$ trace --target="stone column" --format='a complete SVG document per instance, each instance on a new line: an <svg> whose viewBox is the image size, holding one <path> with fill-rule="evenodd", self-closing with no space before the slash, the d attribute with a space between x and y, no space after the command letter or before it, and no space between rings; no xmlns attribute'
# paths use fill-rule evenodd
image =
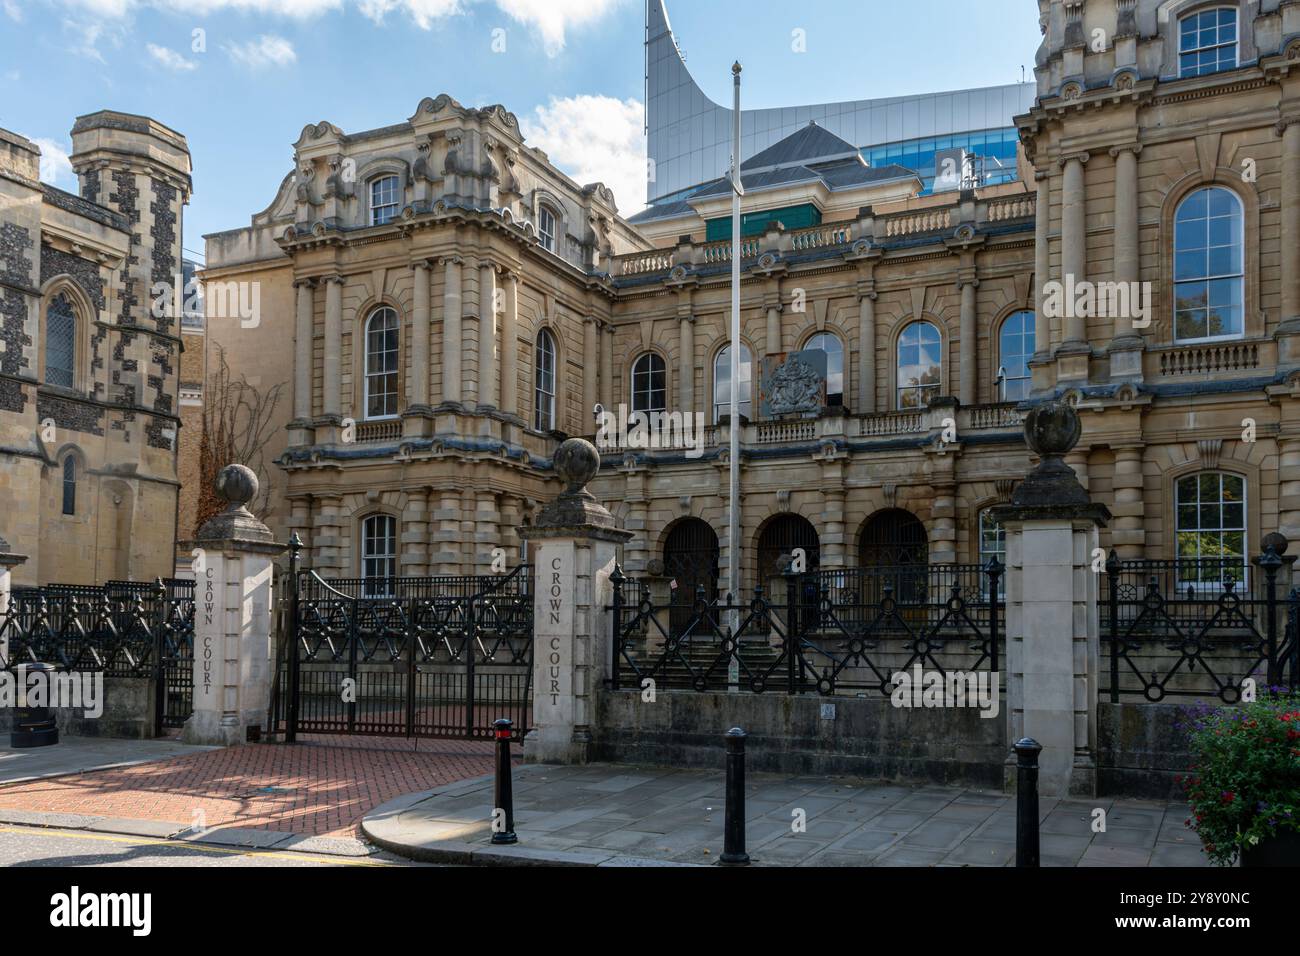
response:
<svg viewBox="0 0 1300 956"><path fill-rule="evenodd" d="M477 503L475 515L474 550L471 561L472 573L480 575L491 575L492 551L501 545L499 522L500 515L496 494L490 491L478 491L477 496Z"/></svg>
<svg viewBox="0 0 1300 956"><path fill-rule="evenodd" d="M315 548L313 557L314 567L324 572L333 572L341 575L345 568L344 552L342 502L340 497L333 495L326 495L320 497L320 507L316 525L316 532L313 536Z"/></svg>
<svg viewBox="0 0 1300 956"><path fill-rule="evenodd" d="M678 401L679 409L683 415L695 412L695 374L694 316L684 316L679 319Z"/></svg>
<svg viewBox="0 0 1300 956"><path fill-rule="evenodd" d="M345 281L340 275L325 277L326 289L325 340L323 360L323 389L322 402L324 415L341 419L342 407L341 381L342 345L342 287Z"/></svg>
<svg viewBox="0 0 1300 956"><path fill-rule="evenodd" d="M1048 797L1096 795L1097 703L1100 652L1097 602L1100 576L1091 570L1092 555L1098 546L1098 531L1111 517L1103 505L1092 503L1063 459L1078 440L1081 430L1076 411L1065 403L1047 402L1030 411L1025 424L1027 442L1043 459L1016 490L1011 503L994 508L994 517L1007 532L1006 599L1008 742L1031 736L1041 744L1039 792ZM1014 780L1014 757L1007 768L1009 783Z"/></svg>
<svg viewBox="0 0 1300 956"><path fill-rule="evenodd" d="M521 416L522 412L519 405L518 378L518 302L519 274L514 272L508 272L505 277L505 309L502 320L501 371L501 410L510 415Z"/></svg>
<svg viewBox="0 0 1300 956"><path fill-rule="evenodd" d="M611 410L614 406L614 378L613 355L614 330L612 325L607 325L600 337L601 343L600 374L600 402L606 408Z"/></svg>
<svg viewBox="0 0 1300 956"><path fill-rule="evenodd" d="M290 444L305 444L311 441L309 429L313 412L314 316L314 279L295 280L296 296L295 345L294 356L294 421L291 426Z"/></svg>
<svg viewBox="0 0 1300 956"><path fill-rule="evenodd" d="M442 404L460 405L463 401L462 384L462 340L463 336L461 270L463 260L458 256L450 256L440 260L444 264L443 327L442 352Z"/></svg>
<svg viewBox="0 0 1300 956"><path fill-rule="evenodd" d="M1289 541L1300 541L1300 435L1293 434L1279 438L1279 467L1280 481L1278 506L1279 510L1279 524L1278 531L1287 537Z"/></svg>
<svg viewBox="0 0 1300 956"><path fill-rule="evenodd" d="M1143 147L1135 143L1114 148L1110 152L1115 161L1114 240L1114 280L1136 289L1141 277L1138 202L1138 155ZM1133 314L1122 314L1115 317L1113 336L1108 352L1112 380L1140 380L1142 376L1142 351L1145 341L1135 328Z"/></svg>
<svg viewBox="0 0 1300 956"><path fill-rule="evenodd" d="M1143 498L1143 447L1138 444L1114 447L1115 457L1113 481L1114 504L1113 508L1114 522L1112 534L1112 544L1121 559L1140 559L1144 557L1145 533L1143 524L1145 509Z"/></svg>
<svg viewBox="0 0 1300 956"><path fill-rule="evenodd" d="M429 491L425 488L417 488L408 491L406 505L401 521L402 530L401 535L402 552L400 559L400 575L423 576L428 574L428 526L428 513Z"/></svg>
<svg viewBox="0 0 1300 956"><path fill-rule="evenodd" d="M1280 124L1282 139L1280 277L1281 287L1281 323L1277 333L1279 340L1279 364L1292 364L1300 362L1300 118L1290 118Z"/></svg>
<svg viewBox="0 0 1300 956"><path fill-rule="evenodd" d="M956 564L956 510L955 485L947 484L933 485L933 499L931 509L931 514L933 529L930 541L930 561L935 564Z"/></svg>
<svg viewBox="0 0 1300 956"><path fill-rule="evenodd" d="M522 526L522 512L520 499L513 495L502 495L500 509L500 546L505 550L507 568L512 570L520 564L520 542L513 530Z"/></svg>
<svg viewBox="0 0 1300 956"><path fill-rule="evenodd" d="M823 488L823 532L820 537L821 553L821 567L827 569L843 568L847 566L845 524L845 490L841 487Z"/></svg>
<svg viewBox="0 0 1300 956"><path fill-rule="evenodd" d="M423 410L428 407L430 399L430 373L429 366L430 344L430 285L431 271L428 261L421 261L413 264L414 284L411 342L411 381L410 398L412 410Z"/></svg>
<svg viewBox="0 0 1300 956"><path fill-rule="evenodd" d="M1044 308L1044 288L1050 280L1051 181L1046 172L1036 172L1037 179L1035 252L1035 362L1046 362L1052 353L1050 322Z"/></svg>
<svg viewBox="0 0 1300 956"><path fill-rule="evenodd" d="M495 386L497 381L496 360L496 267L490 263L481 263L479 269L478 349L477 402L479 408L495 408L497 399Z"/></svg>
<svg viewBox="0 0 1300 956"><path fill-rule="evenodd" d="M533 724L524 742L524 761L532 763L584 764L592 758L597 693L610 674L613 650L608 608L613 597L609 578L616 568L616 548L632 536L616 528L614 519L584 487L599 471L600 457L593 445L580 439L569 439L555 452L555 469L567 486L555 502L543 507L534 526L518 530L521 537L531 542L535 578Z"/></svg>
<svg viewBox="0 0 1300 956"><path fill-rule="evenodd" d="M977 404L978 329L977 324L976 293L979 282L972 275L961 278L958 283L961 292L959 364L959 401L964 406Z"/></svg>
<svg viewBox="0 0 1300 956"><path fill-rule="evenodd" d="M271 615L274 573L273 558L287 547L274 541L272 533L245 508L258 494L258 479L252 470L242 465L229 465L220 472L215 483L216 493L228 503L224 511L204 524L195 540L185 547L200 549L195 564L197 575L194 645L194 711L182 730L185 743L231 746L247 742L251 730L262 728L269 707L272 668Z"/></svg>
<svg viewBox="0 0 1300 956"><path fill-rule="evenodd" d="M1085 491L1089 490L1089 449L1085 447L1077 447L1064 457L1065 462L1074 472L1080 485Z"/></svg>
<svg viewBox="0 0 1300 956"><path fill-rule="evenodd" d="M1087 161L1087 154L1077 154L1062 159L1063 173L1062 182L1061 281L1068 286L1072 279L1075 284L1087 280L1086 217L1086 197L1084 165ZM1065 321L1065 346L1087 346L1086 321L1084 317L1071 314Z"/></svg>
<svg viewBox="0 0 1300 956"><path fill-rule="evenodd" d="M475 553L478 529L478 497L475 491L465 487L461 492L460 505L461 522L460 520L459 550L460 556L457 574L474 574L477 566Z"/></svg>
<svg viewBox="0 0 1300 956"><path fill-rule="evenodd" d="M8 645L10 628L3 626L10 611L10 602L12 587L12 568L27 562L27 556L11 553L9 544L0 537L0 670L9 664L9 649Z"/></svg>
<svg viewBox="0 0 1300 956"><path fill-rule="evenodd" d="M437 575L455 575L460 573L460 543L461 502L459 490L445 488L438 491L439 507L432 517L437 524L437 530L433 536L435 548L431 558Z"/></svg>
<svg viewBox="0 0 1300 956"><path fill-rule="evenodd" d="M290 514L287 522L287 526L291 534L297 534L308 557L307 567L316 567L315 562L312 558L313 551L312 500L311 495L297 495L290 498Z"/></svg>
<svg viewBox="0 0 1300 956"><path fill-rule="evenodd" d="M873 290L859 292L859 334L858 407L856 411L860 414L873 414L876 410L876 331L875 302L878 294Z"/></svg>
<svg viewBox="0 0 1300 956"><path fill-rule="evenodd" d="M583 384L581 422L580 428L584 433L587 427L592 427L594 433L594 407L598 401L598 337L600 332L598 319L588 316L584 320L583 365Z"/></svg>
<svg viewBox="0 0 1300 956"><path fill-rule="evenodd" d="M766 354L772 355L782 352L782 330L781 319L782 307L779 302L768 302L766 313L767 317L766 332Z"/></svg>

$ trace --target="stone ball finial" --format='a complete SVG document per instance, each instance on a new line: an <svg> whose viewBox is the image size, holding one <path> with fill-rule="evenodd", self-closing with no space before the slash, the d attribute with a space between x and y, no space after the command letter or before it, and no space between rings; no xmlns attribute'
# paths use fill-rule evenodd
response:
<svg viewBox="0 0 1300 956"><path fill-rule="evenodd" d="M1081 437L1082 427L1078 414L1074 407L1064 402L1049 401L1035 407L1027 414L1024 426L1026 440L1031 449L1042 457L1062 457L1073 449Z"/></svg>
<svg viewBox="0 0 1300 956"><path fill-rule="evenodd" d="M219 472L214 482L214 489L218 496L229 503L229 510L242 509L257 496L260 486L255 472L250 468L241 464L229 464Z"/></svg>
<svg viewBox="0 0 1300 956"><path fill-rule="evenodd" d="M599 452L590 442L579 438L570 438L563 442L554 455L554 465L558 474L566 484L564 495L578 495L584 493L586 486L599 471L601 460Z"/></svg>

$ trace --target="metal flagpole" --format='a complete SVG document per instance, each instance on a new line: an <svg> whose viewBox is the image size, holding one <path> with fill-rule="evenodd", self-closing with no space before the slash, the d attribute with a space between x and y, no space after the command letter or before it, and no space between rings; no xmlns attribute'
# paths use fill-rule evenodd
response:
<svg viewBox="0 0 1300 956"><path fill-rule="evenodd" d="M734 83L732 180L732 222L730 368L729 523L728 535L729 551L729 603L733 605L729 626L733 640L737 639L740 622L739 607L741 600L740 570L741 566L739 463L739 442L740 428L739 401L740 347L741 201L743 190L740 173L741 127L741 65L737 60L732 67ZM736 684L739 679L738 659L733 655L729 662L729 684Z"/></svg>

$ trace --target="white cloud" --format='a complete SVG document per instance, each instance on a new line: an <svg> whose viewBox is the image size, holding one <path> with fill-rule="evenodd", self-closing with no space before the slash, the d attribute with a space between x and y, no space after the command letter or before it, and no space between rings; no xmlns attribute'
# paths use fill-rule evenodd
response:
<svg viewBox="0 0 1300 956"><path fill-rule="evenodd" d="M422 29L431 29L435 20L466 13L465 7L457 0L358 0L358 8L362 14L376 23L382 23L386 14L395 9L402 9Z"/></svg>
<svg viewBox="0 0 1300 956"><path fill-rule="evenodd" d="M518 21L534 28L540 33L547 55L554 57L565 48L566 31L572 27L585 25L600 19L621 0L496 0L498 6L508 15Z"/></svg>
<svg viewBox="0 0 1300 956"><path fill-rule="evenodd" d="M110 40L114 46L119 45L120 37L117 32L106 28L104 24L97 22L81 22L65 19L62 24L64 31L72 35L72 45L69 49L75 55L104 64L106 62L99 48L102 39Z"/></svg>
<svg viewBox="0 0 1300 956"><path fill-rule="evenodd" d="M192 71L197 69L197 63L170 49L153 43L147 43L147 49L151 57L162 66L167 69L180 72Z"/></svg>
<svg viewBox="0 0 1300 956"><path fill-rule="evenodd" d="M270 67L285 67L297 62L297 55L291 43L285 38L264 33L254 40L243 43L228 44L225 48L229 56L236 62L255 70Z"/></svg>
<svg viewBox="0 0 1300 956"><path fill-rule="evenodd" d="M6 15L15 22L22 22L23 18L22 11L15 0L3 0L1 4Z"/></svg>
<svg viewBox="0 0 1300 956"><path fill-rule="evenodd" d="M46 138L28 138L41 149L40 166L40 180L55 186L75 184L75 179L69 157L69 150L56 141Z"/></svg>
<svg viewBox="0 0 1300 956"><path fill-rule="evenodd" d="M622 100L599 95L580 95L566 98L552 97L547 105L537 107L533 117L523 120L521 126L528 144L542 149L554 163L582 185L600 181L613 190L622 216L628 216L644 208L646 192L646 143L644 133L644 105L635 99Z"/></svg>

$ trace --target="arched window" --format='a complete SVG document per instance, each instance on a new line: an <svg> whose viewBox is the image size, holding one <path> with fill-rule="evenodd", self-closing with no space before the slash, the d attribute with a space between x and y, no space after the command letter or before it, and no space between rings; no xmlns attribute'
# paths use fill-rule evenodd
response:
<svg viewBox="0 0 1300 956"><path fill-rule="evenodd" d="M395 311L387 307L381 307L372 313L366 324L365 339L364 407L367 419L390 418L398 415L399 320Z"/></svg>
<svg viewBox="0 0 1300 956"><path fill-rule="evenodd" d="M1000 397L1002 401L1021 401L1028 397L1033 383L1028 363L1035 353L1035 316L1033 311L1019 311L1007 316L1002 324L999 336L999 361Z"/></svg>
<svg viewBox="0 0 1300 956"><path fill-rule="evenodd" d="M77 469L76 460L71 454L64 459L62 471L62 515L71 516L76 515L76 491Z"/></svg>
<svg viewBox="0 0 1300 956"><path fill-rule="evenodd" d="M1203 587L1218 587L1228 580L1243 582L1247 563L1247 525L1245 480L1240 476L1226 473L1204 472L1181 478L1176 485L1176 525L1179 584Z"/></svg>
<svg viewBox="0 0 1300 956"><path fill-rule="evenodd" d="M1244 329L1244 263L1243 214L1241 202L1234 193L1224 187L1208 187L1194 191L1179 203L1175 218L1174 253L1175 292L1175 339L1180 342L1193 342L1242 336Z"/></svg>
<svg viewBox="0 0 1300 956"><path fill-rule="evenodd" d="M556 428L555 402L556 388L556 349L554 339L548 330L543 329L537 337L535 355L534 428L538 431L550 431Z"/></svg>
<svg viewBox="0 0 1300 956"><path fill-rule="evenodd" d="M384 176L372 180L369 187L370 199L370 222L372 226L385 224L395 219L400 209L401 191L398 176Z"/></svg>
<svg viewBox="0 0 1300 956"><path fill-rule="evenodd" d="M558 218L552 209L542 204L539 208L538 225L538 231L542 246L548 251L553 253L557 253L557 226Z"/></svg>
<svg viewBox="0 0 1300 956"><path fill-rule="evenodd" d="M392 592L392 579L397 576L397 542L396 519L391 515L377 514L366 518L362 525L361 573L364 580L364 591L370 595L385 595Z"/></svg>
<svg viewBox="0 0 1300 956"><path fill-rule="evenodd" d="M44 379L47 384L68 388L75 387L76 329L76 314L71 301L65 293L59 293L51 299L46 315L44 351L45 355L45 370Z"/></svg>
<svg viewBox="0 0 1300 956"><path fill-rule="evenodd" d="M632 412L658 412L666 410L666 366L662 357L656 353L648 352L639 357L634 364L632 372Z"/></svg>
<svg viewBox="0 0 1300 956"><path fill-rule="evenodd" d="M1218 7L1189 14L1179 21L1179 59L1180 77L1189 77L1236 68L1238 61L1238 15L1236 7Z"/></svg>
<svg viewBox="0 0 1300 956"><path fill-rule="evenodd" d="M729 415L731 398L730 383L731 376L730 353L730 344L717 353L714 364L715 424L724 415ZM739 360L739 385L737 396L739 414L747 418L751 416L752 380L752 358L748 347L742 343L740 347Z"/></svg>
<svg viewBox="0 0 1300 956"><path fill-rule="evenodd" d="M919 321L911 324L904 329L898 341L897 388L899 409L920 408L925 407L931 399L939 395L942 384L942 340L938 328L928 321Z"/></svg>
<svg viewBox="0 0 1300 956"><path fill-rule="evenodd" d="M821 332L811 337L803 348L807 350L821 350L826 353L827 361L826 399L828 407L839 407L843 405L844 350L841 340L833 333Z"/></svg>
<svg viewBox="0 0 1300 956"><path fill-rule="evenodd" d="M981 569L985 567L992 558L996 558L1005 568L1006 560L1006 545L1005 530L993 517L990 509L980 511L978 523L979 527L978 558ZM999 588L999 596L1004 596L1006 575L1004 574L998 578ZM987 595L989 578L981 575L981 592Z"/></svg>

